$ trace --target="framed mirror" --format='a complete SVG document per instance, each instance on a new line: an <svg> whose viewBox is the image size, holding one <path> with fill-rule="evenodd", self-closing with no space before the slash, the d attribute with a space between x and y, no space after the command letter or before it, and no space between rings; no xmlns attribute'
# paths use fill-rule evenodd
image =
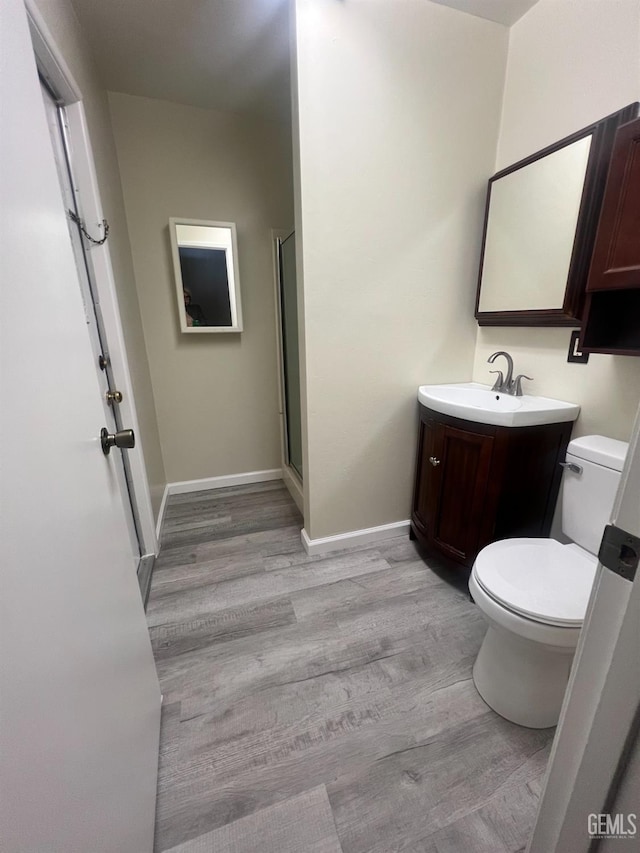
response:
<svg viewBox="0 0 640 853"><path fill-rule="evenodd" d="M475 315L480 325L537 326L580 326L587 278L613 140L617 127L637 115L639 106L635 103L587 127L498 173L489 180Z"/></svg>
<svg viewBox="0 0 640 853"><path fill-rule="evenodd" d="M181 331L185 333L242 332L242 318L236 230L235 223L170 218L169 227L174 268L177 300Z"/></svg>

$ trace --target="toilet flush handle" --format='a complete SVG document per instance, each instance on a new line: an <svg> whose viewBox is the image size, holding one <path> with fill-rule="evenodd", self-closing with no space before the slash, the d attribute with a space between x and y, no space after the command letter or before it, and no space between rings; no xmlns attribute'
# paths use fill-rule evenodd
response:
<svg viewBox="0 0 640 853"><path fill-rule="evenodd" d="M579 474L583 474L583 468L579 465L572 462L560 462L561 467L565 468L574 473Z"/></svg>

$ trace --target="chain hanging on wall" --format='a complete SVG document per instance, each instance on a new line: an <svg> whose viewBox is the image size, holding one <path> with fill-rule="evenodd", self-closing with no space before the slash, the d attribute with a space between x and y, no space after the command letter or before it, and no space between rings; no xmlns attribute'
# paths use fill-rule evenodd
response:
<svg viewBox="0 0 640 853"><path fill-rule="evenodd" d="M99 246L105 243L109 235L109 225L106 219L102 219L102 227L104 231L104 236L99 240L95 239L88 233L79 217L72 211L68 209L68 214L71 220L77 225L84 236L94 245Z"/></svg>

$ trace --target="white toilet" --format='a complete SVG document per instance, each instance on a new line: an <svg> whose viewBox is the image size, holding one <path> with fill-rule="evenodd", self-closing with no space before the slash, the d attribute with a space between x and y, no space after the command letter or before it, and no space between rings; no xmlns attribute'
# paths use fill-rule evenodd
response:
<svg viewBox="0 0 640 853"><path fill-rule="evenodd" d="M589 599L597 565L597 554L604 527L608 523L628 446L625 442L598 436L588 436L572 440L568 446L562 488L562 531L574 542L564 545L553 539L514 538L495 542L481 550L475 561L469 583L472 596L490 624L474 665L473 676L477 690L490 707L509 721L532 728L551 727L557 723L573 657Z"/></svg>

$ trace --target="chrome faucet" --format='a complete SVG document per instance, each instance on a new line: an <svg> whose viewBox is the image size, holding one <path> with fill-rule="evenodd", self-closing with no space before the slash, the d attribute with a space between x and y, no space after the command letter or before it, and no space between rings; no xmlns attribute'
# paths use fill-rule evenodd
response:
<svg viewBox="0 0 640 853"><path fill-rule="evenodd" d="M513 360L509 353L505 351L498 351L489 356L487 361L492 364L498 356L504 356L507 361L507 372L506 379L501 370L490 371L490 373L497 373L498 376L492 390L501 393L512 394L511 388L513 383Z"/></svg>
<svg viewBox="0 0 640 853"><path fill-rule="evenodd" d="M501 370L490 371L490 373L497 373L498 375L492 390L501 393L505 393L514 396L523 396L521 381L524 379L532 380L532 378L521 373L513 380L513 360L509 353L502 351L497 351L488 358L488 363L493 363L498 356L504 356L507 361L507 374L505 378Z"/></svg>

